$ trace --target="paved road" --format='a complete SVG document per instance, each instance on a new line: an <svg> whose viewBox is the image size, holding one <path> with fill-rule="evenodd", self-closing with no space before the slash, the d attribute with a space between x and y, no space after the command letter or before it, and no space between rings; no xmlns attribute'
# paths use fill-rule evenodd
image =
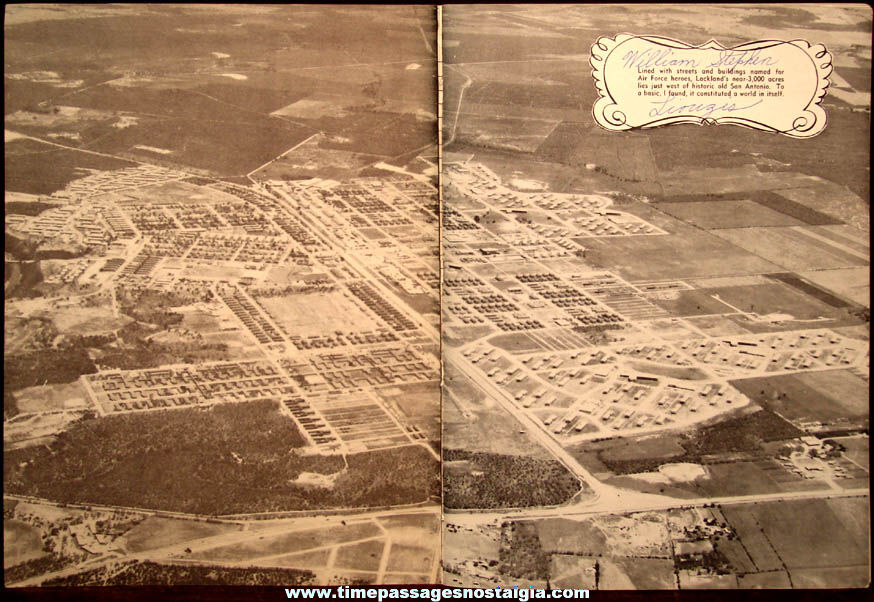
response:
<svg viewBox="0 0 874 602"><path fill-rule="evenodd" d="M440 334L432 324L420 314L406 310L407 304L392 291L381 283L379 275L375 274L353 253L345 253L342 257L360 277L373 287L389 302L396 307L403 307L403 313L414 321L418 327L423 329L433 341L440 340ZM278 190L282 198L281 203L287 211L303 220L308 225L336 252L344 248L343 242L337 239L331 232L315 219L303 212L297 211L290 203L285 190Z"/></svg>
<svg viewBox="0 0 874 602"><path fill-rule="evenodd" d="M855 497L866 497L870 494L867 488L840 491L826 490L748 495L689 499L665 498L660 503L654 503L631 496L625 496L618 501L602 498L593 503L582 503L545 509L540 508L505 511L445 511L444 522L470 526L481 525L495 521L565 517L583 517L597 515L607 515L668 510L682 508L702 507L710 504L725 505L759 503L811 499L825 499Z"/></svg>

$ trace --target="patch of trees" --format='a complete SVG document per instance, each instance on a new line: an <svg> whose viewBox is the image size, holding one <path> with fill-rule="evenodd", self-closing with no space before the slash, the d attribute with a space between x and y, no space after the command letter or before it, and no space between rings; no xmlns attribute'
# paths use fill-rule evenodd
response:
<svg viewBox="0 0 874 602"><path fill-rule="evenodd" d="M681 441L681 445L691 454L696 455L757 450L761 449L761 442L792 439L802 436L803 432L775 413L769 410L761 410L752 414L747 414L704 427L687 436L687 441Z"/></svg>
<svg viewBox="0 0 874 602"><path fill-rule="evenodd" d="M229 359L228 346L224 343L206 343L199 340L168 342L156 342L149 339L157 330L138 322L133 322L118 330L118 340L122 345L113 345L115 337L102 340L98 362L103 368L129 370L151 368L180 362L195 363L202 361L219 361Z"/></svg>
<svg viewBox="0 0 874 602"><path fill-rule="evenodd" d="M5 252L18 261L34 261L56 259L72 259L81 257L87 254L89 250L86 246L72 251L63 249L47 249L43 250L39 249L41 240L20 238L6 232L5 235L4 248Z"/></svg>
<svg viewBox="0 0 874 602"><path fill-rule="evenodd" d="M38 202L40 201L10 201L5 203L5 210L7 214L14 214L30 216L32 217L38 215L44 211L57 207L57 204Z"/></svg>
<svg viewBox="0 0 874 602"><path fill-rule="evenodd" d="M870 312L869 308L863 307L858 307L847 310L850 315L866 323L870 323Z"/></svg>
<svg viewBox="0 0 874 602"><path fill-rule="evenodd" d="M499 552L499 572L517 579L540 580L546 580L549 576L550 555L543 550L535 522L506 522L502 524L501 537L501 544Z"/></svg>
<svg viewBox="0 0 874 602"><path fill-rule="evenodd" d="M42 349L12 356L4 356L4 390L15 391L28 387L45 384L56 384L73 382L84 374L92 374L97 371L96 367L85 349L75 347L68 349Z"/></svg>
<svg viewBox="0 0 874 602"><path fill-rule="evenodd" d="M809 451L810 457L818 457L827 460L831 460L839 458L846 450L845 446L832 439L823 440L822 447L818 450L812 447Z"/></svg>
<svg viewBox="0 0 874 602"><path fill-rule="evenodd" d="M730 453L744 452L763 453L762 442L795 439L805 434L775 413L768 410L761 410L754 413L743 415L700 428L686 434L679 442L686 452L667 458L657 458L643 457L626 460L615 460L604 454L599 453L599 460L616 474L629 474L652 471L666 463L685 462L700 463L703 456Z"/></svg>
<svg viewBox="0 0 874 602"><path fill-rule="evenodd" d="M677 570L695 570L702 569L708 573L725 575L732 573L732 567L730 562L722 552L716 549L707 552L678 556L675 558L675 566Z"/></svg>
<svg viewBox="0 0 874 602"><path fill-rule="evenodd" d="M101 567L73 575L47 580L44 585L55 586L91 586L102 585L119 586L152 585L180 586L189 585L223 585L296 586L308 585L314 583L315 575L311 571L305 570L278 568L237 568L213 566L162 564L148 561L144 562L130 561L118 571L118 565Z"/></svg>
<svg viewBox="0 0 874 602"><path fill-rule="evenodd" d="M11 450L4 454L4 491L43 497L57 501L141 507L212 515L344 507L368 507L422 502L439 493L439 464L428 451L419 445L350 455L347 469L342 456L309 455L296 452L305 442L293 421L279 411L279 404L272 401L221 404L209 407L117 415L77 421L47 446ZM295 484L301 472L340 473L332 488L318 488Z"/></svg>
<svg viewBox="0 0 874 602"><path fill-rule="evenodd" d="M59 570L75 561L54 555L48 555L29 560L11 567L4 567L4 582L8 585L36 576Z"/></svg>
<svg viewBox="0 0 874 602"><path fill-rule="evenodd" d="M468 463L468 469L448 467L444 476L444 503L447 508L498 508L555 505L565 502L580 490L580 483L563 465L554 460L545 460L522 456L497 454L454 449L443 449L444 462L463 461Z"/></svg>
<svg viewBox="0 0 874 602"><path fill-rule="evenodd" d="M13 235L5 231L4 242L4 249L5 253L20 261L33 259L38 246L38 242L34 240L21 238Z"/></svg>
<svg viewBox="0 0 874 602"><path fill-rule="evenodd" d="M6 261L4 273L6 286L5 291L6 295L11 298L19 297L28 298L38 297L40 293L33 289L38 285L43 282L44 276L42 272L38 261L32 261L10 262Z"/></svg>
<svg viewBox="0 0 874 602"><path fill-rule="evenodd" d="M149 290L129 291L119 288L118 295L119 309L123 313L141 322L157 325L160 329L166 329L182 322L183 315L167 310L166 308L185 304L188 300L169 292Z"/></svg>

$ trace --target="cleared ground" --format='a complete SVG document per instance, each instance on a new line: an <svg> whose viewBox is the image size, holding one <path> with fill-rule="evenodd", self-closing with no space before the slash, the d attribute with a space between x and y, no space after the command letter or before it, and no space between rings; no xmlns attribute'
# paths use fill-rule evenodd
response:
<svg viewBox="0 0 874 602"><path fill-rule="evenodd" d="M678 235L613 237L609 239L599 238L574 239L587 248L586 261L592 265L616 271L624 278L631 281L707 277L743 274L757 274L778 271L775 264L720 239L707 232L699 231L688 231ZM688 260L694 256L696 261Z"/></svg>
<svg viewBox="0 0 874 602"><path fill-rule="evenodd" d="M217 547L195 554L198 558L206 560L215 560L241 562L251 558L279 555L335 544L380 536L383 532L374 525L369 523L357 523L349 526L289 532L285 534L261 538L257 540Z"/></svg>
<svg viewBox="0 0 874 602"><path fill-rule="evenodd" d="M472 404L468 398L460 397L453 393L444 396L442 421L443 437L454 445L465 450L495 453L509 453L546 459L549 457L548 453L528 436L520 431L524 430L518 421L498 406L494 405L490 407Z"/></svg>
<svg viewBox="0 0 874 602"><path fill-rule="evenodd" d="M793 375L780 375L731 381L732 385L756 402L773 409L790 420L799 421L815 420L828 423L845 419L864 417L868 415L868 384L848 370L831 370Z"/></svg>
<svg viewBox="0 0 874 602"><path fill-rule="evenodd" d="M338 330L351 331L367 330L366 325L376 323L347 297L335 291L324 293L294 294L271 297L258 297L258 302L270 315L274 320L285 328L288 333L304 337L322 335Z"/></svg>
<svg viewBox="0 0 874 602"><path fill-rule="evenodd" d="M612 559L616 564L627 576L636 589L645 590L675 589L677 584L673 563L670 559L626 557L619 557Z"/></svg>
<svg viewBox="0 0 874 602"><path fill-rule="evenodd" d="M736 311L703 291L697 290L680 290L663 293L647 295L648 300L663 308L675 316L682 317L701 315L734 313Z"/></svg>
<svg viewBox="0 0 874 602"><path fill-rule="evenodd" d="M456 134L458 139L471 144L480 145L492 148L512 150L524 152L532 152L537 149L559 122L552 120L508 118L497 118L493 116L464 113L461 118Z"/></svg>
<svg viewBox="0 0 874 602"><path fill-rule="evenodd" d="M823 241L806 236L790 228L743 228L718 230L712 231L718 236L733 244L754 254L767 261L792 271L864 266L869 265L867 260L851 254Z"/></svg>
<svg viewBox="0 0 874 602"><path fill-rule="evenodd" d="M857 528L855 517L866 515L866 498L859 498L853 505L835 504L830 500L805 500L789 501L778 504L766 504L754 505L750 509L774 549L791 572L795 569L842 567L867 564L869 560L868 551L869 539L867 525L862 531Z"/></svg>
<svg viewBox="0 0 874 602"><path fill-rule="evenodd" d="M742 311L764 315L777 313L790 315L799 320L812 319L823 317L834 317L839 314L836 309L781 282L774 282L767 284L725 287L705 289L704 293L712 297L718 296L718 300L730 305Z"/></svg>
<svg viewBox="0 0 874 602"><path fill-rule="evenodd" d="M87 394L78 381L67 384L46 385L31 387L17 391L14 394L19 409L22 413L35 412L42 412L85 407L90 405Z"/></svg>
<svg viewBox="0 0 874 602"><path fill-rule="evenodd" d="M421 547L399 544L392 544L390 552L386 571L413 572L417 572L426 573L430 571L434 558L434 554L433 550L427 547Z"/></svg>
<svg viewBox="0 0 874 602"><path fill-rule="evenodd" d="M856 268L843 268L827 270L820 270L800 271L799 275L829 290L833 291L838 295L866 307L870 307L870 269L866 266Z"/></svg>
<svg viewBox="0 0 874 602"><path fill-rule="evenodd" d="M597 556L607 552L607 537L590 521L579 521L560 518L538 520L536 525L541 544L545 552L561 554L572 554L578 556Z"/></svg>
<svg viewBox="0 0 874 602"><path fill-rule="evenodd" d="M660 203L655 206L661 210L675 217L693 225L706 229L714 229L779 226L796 226L805 223L790 216L777 212L751 200L727 200L723 201L705 201L689 203Z"/></svg>
<svg viewBox="0 0 874 602"><path fill-rule="evenodd" d="M23 522L12 519L4 519L3 524L4 530L3 561L4 569L33 559L39 558L48 554L43 549L39 530Z"/></svg>
<svg viewBox="0 0 874 602"><path fill-rule="evenodd" d="M335 562L335 567L340 568L372 572L378 570L385 545L385 541L381 538L342 546L338 550Z"/></svg>
<svg viewBox="0 0 874 602"><path fill-rule="evenodd" d="M838 442L846 448L845 455L852 461L868 471L869 467L869 441L867 436L857 436L836 439Z"/></svg>
<svg viewBox="0 0 874 602"><path fill-rule="evenodd" d="M124 535L123 546L127 551L135 553L180 543L190 540L203 538L241 530L239 526L195 521L172 519L151 516L147 518Z"/></svg>

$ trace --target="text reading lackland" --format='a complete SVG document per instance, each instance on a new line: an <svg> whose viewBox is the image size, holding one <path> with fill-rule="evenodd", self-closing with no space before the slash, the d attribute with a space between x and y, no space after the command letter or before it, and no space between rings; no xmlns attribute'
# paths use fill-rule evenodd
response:
<svg viewBox="0 0 874 602"><path fill-rule="evenodd" d="M438 602L444 599L515 599L526 602L530 599L589 599L589 589L565 589L521 588L517 586L512 588L468 588L464 589L436 588L355 588L348 586L342 586L338 588L285 588L286 598L323 599L375 599L379 602L385 599L417 599Z"/></svg>

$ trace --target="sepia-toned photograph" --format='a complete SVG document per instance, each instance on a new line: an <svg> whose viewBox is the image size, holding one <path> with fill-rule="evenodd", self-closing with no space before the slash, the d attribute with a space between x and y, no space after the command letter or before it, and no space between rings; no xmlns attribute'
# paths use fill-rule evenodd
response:
<svg viewBox="0 0 874 602"><path fill-rule="evenodd" d="M871 8L862 5L732 6L447 5L442 8L443 109L442 189L443 319L443 584L470 587L586 588L591 590L866 587L870 580L868 396L869 365ZM761 111L772 98L782 103L767 111L777 129L799 94L769 97L765 87L821 91L826 127L809 139L726 123ZM757 40L805 41L816 48L811 74L785 50L726 51ZM619 130L638 108L615 92L624 83L637 88L647 119L686 116L681 124ZM622 34L649 36L650 48L623 49ZM703 45L714 49L708 59L686 49ZM604 58L614 43L619 59ZM596 109L609 94L610 110Z"/></svg>
<svg viewBox="0 0 874 602"><path fill-rule="evenodd" d="M436 8L424 6L11 5L5 20L6 279L4 371L4 570L6 586L437 583L440 557L440 386Z"/></svg>
<svg viewBox="0 0 874 602"><path fill-rule="evenodd" d="M135 587L158 600L178 586L223 586L237 598L266 585L270 599L312 598L393 598L592 598L636 590L772 590L863 589L870 586L869 408L871 7L860 4L607 4L289 5L181 4L10 4L4 13L5 223L3 478L5 588L22 596Z"/></svg>

